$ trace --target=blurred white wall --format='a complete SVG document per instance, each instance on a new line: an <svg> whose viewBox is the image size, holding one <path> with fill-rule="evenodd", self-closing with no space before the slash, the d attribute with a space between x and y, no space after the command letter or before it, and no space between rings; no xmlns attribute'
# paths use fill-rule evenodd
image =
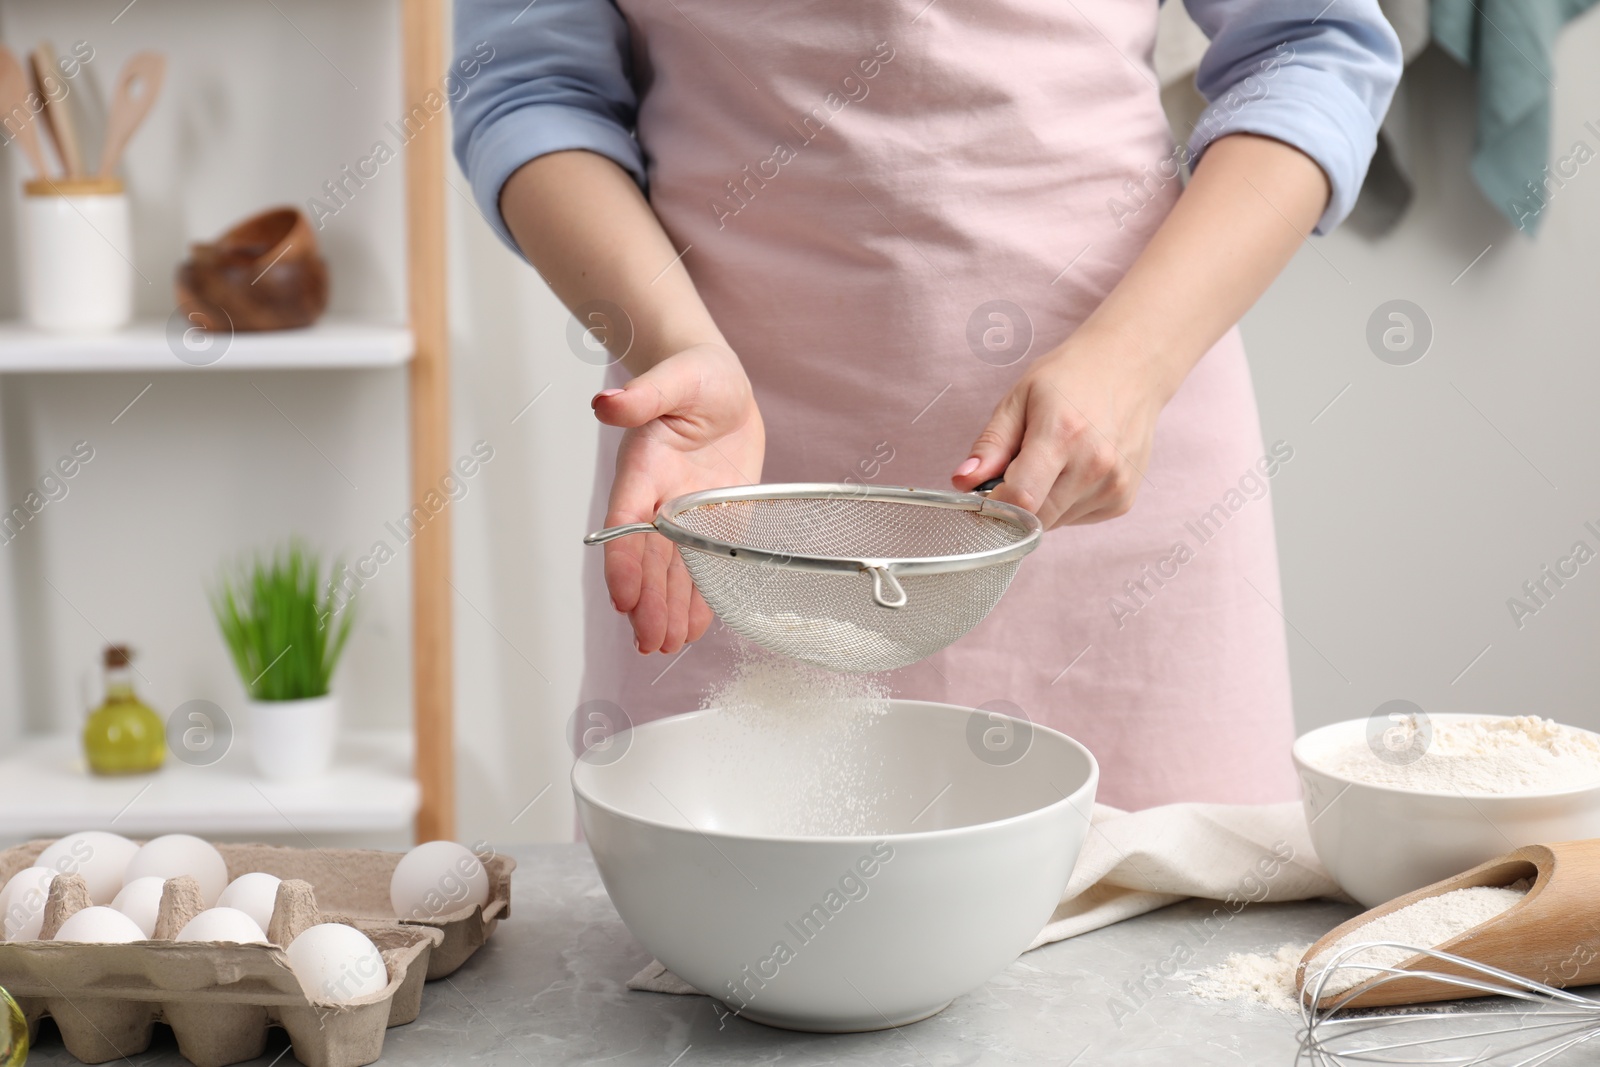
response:
<svg viewBox="0 0 1600 1067"><path fill-rule="evenodd" d="M1538 241L1519 236L1473 188L1465 168L1472 137L1470 80L1447 60L1430 54L1413 73L1422 187L1411 217L1381 242L1341 232L1304 251L1245 323L1267 438L1291 441L1296 456L1274 483L1300 725L1365 714L1394 696L1437 710L1540 712L1597 728L1595 639L1600 618L1600 562L1583 570L1519 631L1504 602L1581 537L1587 518L1600 527L1595 320L1600 171L1586 169L1551 203ZM399 371L0 377L1 500L18 500L44 467L82 438L93 442L97 458L15 543L0 549L0 743L27 730L71 728L81 715L76 682L106 636L135 643L160 708L200 696L236 707L241 695L207 611L202 583L225 557L299 533L330 551L360 554L406 506L404 375ZM574 707L580 659L578 577L596 437L587 405L600 373L567 350L565 314L534 274L489 234L452 163L449 193L456 450L487 440L496 454L455 506L456 674L461 837L507 841L571 836L563 725ZM386 0L195 6L191 0L141 0L116 21L90 0L54 0L50 5L0 4L0 33L13 47L91 39L98 53L88 75L101 95L130 51L158 46L173 60L165 96L129 154L143 314L163 318L173 305L166 286L185 246L272 202L303 203L345 164L366 153L399 111L393 5ZM402 178L388 169L321 233L335 276L334 312L398 321L403 313ZM402 726L409 720L408 557L401 555L360 596L361 623L339 682L357 724ZM1564 150L1600 112L1600 19L1587 18L1565 35L1557 60L1555 143ZM1428 356L1409 368L1380 363L1363 339L1373 309L1396 297L1419 303L1436 330ZM0 317L16 314L16 266L0 261ZM0 246L14 246L14 194L0 198ZM16 152L0 152L0 188L16 187ZM149 383L152 389L113 425L112 418Z"/></svg>
<svg viewBox="0 0 1600 1067"><path fill-rule="evenodd" d="M1267 437L1292 441L1296 458L1273 483L1298 718L1302 728L1369 713L1390 698L1410 699L1427 710L1546 715L1600 729L1600 564L1587 565L1519 628L1506 603L1581 540L1600 552L1600 537L1583 527L1591 519L1600 530L1599 346L1595 316L1600 265L1600 166L1586 165L1548 202L1536 240L1519 233L1474 187L1467 172L1474 132L1472 78L1448 57L1430 50L1409 75L1420 185L1412 212L1394 232L1377 242L1341 231L1303 251L1244 323ZM1552 144L1557 157L1570 154L1577 140L1600 152L1600 138L1583 124L1600 120L1600 19L1592 14L1569 27L1556 54ZM1434 330L1431 350L1412 366L1390 366L1375 357L1365 339L1368 319L1381 304L1399 298L1421 306Z"/></svg>

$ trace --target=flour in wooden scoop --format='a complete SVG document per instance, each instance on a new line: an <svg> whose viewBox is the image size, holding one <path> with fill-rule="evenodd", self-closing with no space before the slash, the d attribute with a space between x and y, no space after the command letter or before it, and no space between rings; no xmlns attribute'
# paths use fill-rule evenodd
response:
<svg viewBox="0 0 1600 1067"><path fill-rule="evenodd" d="M1306 989L1313 989L1321 971L1343 951L1367 942L1397 942L1401 947L1380 944L1354 953L1342 960L1321 988L1323 997L1343 992L1383 973L1372 968L1393 967L1416 954L1412 948L1436 948L1509 910L1524 899L1531 885L1525 879L1504 887L1467 887L1424 898L1354 929L1307 964Z"/></svg>

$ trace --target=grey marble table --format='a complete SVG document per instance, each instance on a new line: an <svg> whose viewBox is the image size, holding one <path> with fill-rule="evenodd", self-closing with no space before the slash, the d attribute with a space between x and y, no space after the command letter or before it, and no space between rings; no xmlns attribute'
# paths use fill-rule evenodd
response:
<svg viewBox="0 0 1600 1067"><path fill-rule="evenodd" d="M1210 966L1233 952L1271 951L1287 941L1310 942L1356 912L1355 907L1328 902L1248 906L1229 921L1200 925L1216 905L1189 902L1026 954L983 987L957 1000L938 1016L898 1030L853 1035L810 1035L772 1029L721 1014L707 998L629 991L624 983L651 958L625 929L605 893L585 846L553 845L511 850L519 865L514 881L513 916L460 972L427 985L421 1015L413 1024L388 1030L382 1063L423 1067L486 1064L536 1067L599 1064L701 1067L705 1065L882 1065L921 1067L974 1064L1285 1065L1295 1060L1297 1018L1242 1004L1204 1002L1186 994L1184 981L1160 977L1181 941L1194 958L1184 969ZM169 1033L162 1031L152 1049L129 1060L135 1067L182 1063ZM42 1067L76 1063L48 1028L28 1064ZM261 1065L292 1063L282 1031L274 1031Z"/></svg>

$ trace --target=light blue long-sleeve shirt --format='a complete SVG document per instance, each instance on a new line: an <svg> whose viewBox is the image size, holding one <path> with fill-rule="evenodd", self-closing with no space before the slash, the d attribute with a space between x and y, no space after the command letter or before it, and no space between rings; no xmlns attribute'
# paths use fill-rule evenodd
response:
<svg viewBox="0 0 1600 1067"><path fill-rule="evenodd" d="M1198 161L1209 144L1225 134L1244 132L1268 136L1294 146L1317 162L1329 179L1332 195L1316 230L1326 234L1350 212L1359 191L1402 66L1399 40L1372 0L1184 0L1189 13L1211 41L1196 76L1197 87L1210 103L1188 143L1190 158ZM644 155L633 133L638 98L631 80L627 23L611 0L455 0L455 41L459 70L476 74L452 93L456 153L486 217L513 247L499 210L500 191L513 172L529 160L558 150L585 149L609 157L645 185ZM493 58L483 62L486 41Z"/></svg>

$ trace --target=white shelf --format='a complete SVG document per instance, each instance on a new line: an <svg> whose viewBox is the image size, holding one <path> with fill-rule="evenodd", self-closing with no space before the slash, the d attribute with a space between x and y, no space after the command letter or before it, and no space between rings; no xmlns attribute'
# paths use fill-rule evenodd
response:
<svg viewBox="0 0 1600 1067"><path fill-rule="evenodd" d="M347 731L334 766L326 775L303 782L275 783L256 778L242 737L225 756L211 767L192 767L176 761L169 751L166 765L154 774L103 778L88 773L76 735L24 738L0 759L0 839L51 837L86 829L104 829L135 837L171 832L286 835L409 830L420 803L420 790L411 770L412 737L409 731Z"/></svg>
<svg viewBox="0 0 1600 1067"><path fill-rule="evenodd" d="M179 359L168 339L168 324L163 321L143 321L111 334L77 335L46 333L16 322L0 323L0 373L203 371L388 367L406 364L414 352L414 339L406 327L327 319L307 329L234 334L228 341L220 360L201 366Z"/></svg>

